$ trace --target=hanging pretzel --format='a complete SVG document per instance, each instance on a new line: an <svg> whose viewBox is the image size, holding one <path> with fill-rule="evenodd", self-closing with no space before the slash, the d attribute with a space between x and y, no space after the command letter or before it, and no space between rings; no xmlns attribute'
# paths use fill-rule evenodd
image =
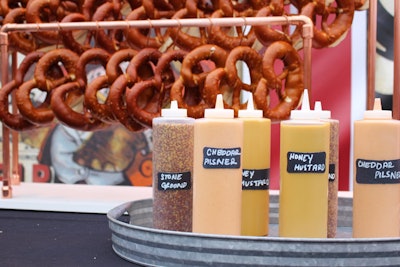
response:
<svg viewBox="0 0 400 267"><path fill-rule="evenodd" d="M101 89L109 89L110 85L111 85L107 76L103 75L96 78L90 83L86 87L84 95L84 105L91 113L95 118L109 124L110 123L114 123L117 121L115 118L110 106L107 101L108 97L108 93L104 94L103 100L98 95Z"/></svg>
<svg viewBox="0 0 400 267"><path fill-rule="evenodd" d="M291 44L291 38L287 32L288 25L283 25L280 30L274 28L269 25L257 25L253 27L258 41L259 41L266 47L272 43L276 41L285 41ZM282 16L285 14L284 5L282 0L271 0L271 2L266 6L258 10L256 17Z"/></svg>
<svg viewBox="0 0 400 267"><path fill-rule="evenodd" d="M206 32L204 28L198 28L199 33L198 37L190 33L196 30L192 28L186 29L185 33L181 27L172 27L168 29L169 36L170 35L172 40L176 46L182 49L190 51L198 47L207 43L207 37ZM205 17L204 13L199 11L195 14L191 14L186 7L177 11L171 19L195 18L195 16L198 18L203 18Z"/></svg>
<svg viewBox="0 0 400 267"><path fill-rule="evenodd" d="M123 30L119 29L106 31L98 28L94 34L95 42L102 48L103 48L109 52L112 53L122 48L126 48L128 46L124 42ZM118 6L111 2L106 2L98 7L94 13L92 17L92 21L121 20L121 11Z"/></svg>
<svg viewBox="0 0 400 267"><path fill-rule="evenodd" d="M55 49L48 52L40 58L36 65L34 73L34 77L36 81L39 88L48 90L49 91L59 85L64 83L75 79L75 70L76 64L79 59L78 55L69 49L59 48L60 49ZM59 64L62 64L62 67L67 71L66 76L63 71Z"/></svg>
<svg viewBox="0 0 400 267"><path fill-rule="evenodd" d="M154 69L158 62L158 61L162 54L158 49L152 48L143 48L132 58L126 70L126 73L129 79L129 82L134 82L140 80L144 80L154 76Z"/></svg>
<svg viewBox="0 0 400 267"><path fill-rule="evenodd" d="M99 64L101 66L105 69L109 59L110 59L110 54L105 50L101 48L92 48L86 51L81 55L76 63L76 70L75 79L83 88L86 86L87 82L87 74L86 69L87 65L91 64L95 65Z"/></svg>
<svg viewBox="0 0 400 267"><path fill-rule="evenodd" d="M131 117L127 110L126 105L124 101L124 97L126 89L133 84L128 81L127 75L121 74L112 84L108 96L107 100L116 119L124 126L131 131L139 131L144 129L143 125L142 125Z"/></svg>
<svg viewBox="0 0 400 267"><path fill-rule="evenodd" d="M54 118L54 114L50 106L50 94L47 90L39 88L36 81L32 79L27 81L20 85L15 95L16 99L16 104L21 115L26 119L32 123L38 125L44 126L48 125L53 122ZM44 101L40 103L32 103L31 95L33 90L39 90L46 95Z"/></svg>
<svg viewBox="0 0 400 267"><path fill-rule="evenodd" d="M19 85L14 79L1 88L0 93L0 121L7 127L13 130L20 131L30 130L37 127L37 125L32 123L19 113L13 113L9 111L9 96L18 89Z"/></svg>
<svg viewBox="0 0 400 267"><path fill-rule="evenodd" d="M121 67L122 62L127 62L129 63L133 57L137 55L138 51L133 49L127 48L126 49L122 49L112 54L106 66L106 74L108 78L110 83L117 79L120 75L124 73L124 71Z"/></svg>
<svg viewBox="0 0 400 267"><path fill-rule="evenodd" d="M69 94L78 95L83 95L83 91L82 88L78 82L68 82L70 83L63 84L59 86L52 91L50 103L54 113L59 122L71 128L83 131L93 131L103 129L108 126L103 122L95 118L83 105L79 105L80 109L74 109L70 104L67 98L70 98Z"/></svg>
<svg viewBox="0 0 400 267"><path fill-rule="evenodd" d="M25 54L32 52L39 48L39 44L38 43L31 33L27 32L9 32L9 49ZM25 16L26 18L26 8L19 8L11 9L4 18L3 24L12 23L25 23L26 21Z"/></svg>
<svg viewBox="0 0 400 267"><path fill-rule="evenodd" d="M57 15L57 11L60 5L60 0L51 0L53 1L45 0L36 0L34 1L29 1L27 5L25 15L27 23L32 23L39 24L49 22L55 22L61 20ZM47 44L57 44L60 38L58 31L40 31L31 33L38 39Z"/></svg>
<svg viewBox="0 0 400 267"><path fill-rule="evenodd" d="M228 54L225 50L220 47L216 45L207 44L196 48L188 53L184 59L182 63L181 72L181 77L185 85L191 87L201 86L204 81L205 77L210 70L219 67L224 67L226 59ZM209 67L209 69L204 71L200 73L194 73L194 69L204 60L212 62L214 66Z"/></svg>
<svg viewBox="0 0 400 267"><path fill-rule="evenodd" d="M303 80L303 69L300 57L295 48L286 42L279 41L271 44L266 50L263 57L263 77L259 82L254 94L254 100L257 107L263 110L263 116L274 120L280 120L289 118L291 110L295 109L299 103L304 89ZM271 90L275 90L278 96L279 102L275 107L271 107L269 102ZM278 60L282 61L284 65L283 71L280 75L276 74L275 61ZM282 87L283 80L285 80L283 89Z"/></svg>
<svg viewBox="0 0 400 267"><path fill-rule="evenodd" d="M86 35L81 31L73 31L61 30L60 33L62 42L63 42L64 47L69 49L80 55L81 54L85 51L91 48L90 42L92 34L90 31L86 31ZM74 22L84 22L88 20L85 17L82 13L72 13L67 15L63 18L61 22L63 23ZM79 35L77 39L74 35L77 33L81 35L80 37Z"/></svg>
<svg viewBox="0 0 400 267"><path fill-rule="evenodd" d="M18 67L16 72L14 76L15 81L18 86L23 83L26 79L29 79L33 77L26 77L27 74L30 69L34 67L34 66L45 53L45 52L38 50L36 50L36 51L28 53L23 59Z"/></svg>
<svg viewBox="0 0 400 267"><path fill-rule="evenodd" d="M230 50L238 46L252 46L256 40L256 36L254 32L254 28L252 26L246 34L240 27L233 27L235 28L230 27L226 28L215 25L211 25L208 29L209 37L209 42L217 45L227 50ZM226 14L221 8L213 12L211 18L221 18L227 16L238 16L237 11L236 14ZM236 33L232 31L236 28ZM244 30L247 30L246 26Z"/></svg>
<svg viewBox="0 0 400 267"><path fill-rule="evenodd" d="M321 48L336 46L346 35L351 26L355 9L354 2L351 0L336 0L326 6L325 1L320 0L316 1L310 2L301 7L301 11L300 14L310 17L314 22L313 35L313 48ZM302 38L298 28L293 35L293 45L297 48L302 47Z"/></svg>
<svg viewBox="0 0 400 267"><path fill-rule="evenodd" d="M154 79L136 82L131 89L126 90L126 103L128 112L134 119L140 123L145 127L151 127L153 118L161 116L162 103L165 95L161 92Z"/></svg>
<svg viewBox="0 0 400 267"><path fill-rule="evenodd" d="M252 92L256 89L258 81L260 80L263 75L261 69L262 71L262 56L252 48L244 46L239 46L230 51L227 57L225 65L227 76L229 83L232 88L237 88ZM251 81L250 84L245 84L239 76L237 68L237 63L240 61L245 62L248 67Z"/></svg>

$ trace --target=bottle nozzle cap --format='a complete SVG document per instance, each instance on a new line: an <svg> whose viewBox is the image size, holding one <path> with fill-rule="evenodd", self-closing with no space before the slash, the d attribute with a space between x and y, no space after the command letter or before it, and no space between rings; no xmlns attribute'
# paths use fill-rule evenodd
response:
<svg viewBox="0 0 400 267"><path fill-rule="evenodd" d="M321 101L316 101L314 107L314 111L318 113L319 118L324 119L330 119L331 117L331 112L328 110L323 110L322 107Z"/></svg>
<svg viewBox="0 0 400 267"><path fill-rule="evenodd" d="M262 118L263 116L263 111L254 109L254 106L253 95L251 94L248 100L247 105L247 109L245 110L239 110L238 113L238 117L241 118Z"/></svg>
<svg viewBox="0 0 400 267"><path fill-rule="evenodd" d="M392 119L392 112L389 110L382 110L381 99L379 98L375 98L374 103L373 110L368 110L364 112L364 119Z"/></svg>
<svg viewBox="0 0 400 267"><path fill-rule="evenodd" d="M292 109L290 118L293 119L318 119L318 114L310 109L309 97L308 93L308 89L304 89L302 100L301 109L299 110L293 110Z"/></svg>
<svg viewBox="0 0 400 267"><path fill-rule="evenodd" d="M218 94L216 98L216 101L215 108L211 108L205 109L204 113L204 117L207 118L234 118L234 110L232 109L225 109L224 106L223 102L223 98L222 94Z"/></svg>
<svg viewBox="0 0 400 267"><path fill-rule="evenodd" d="M169 109L162 109L161 112L161 116L164 117L187 117L187 111L186 109L178 108L178 104L176 100L172 100Z"/></svg>

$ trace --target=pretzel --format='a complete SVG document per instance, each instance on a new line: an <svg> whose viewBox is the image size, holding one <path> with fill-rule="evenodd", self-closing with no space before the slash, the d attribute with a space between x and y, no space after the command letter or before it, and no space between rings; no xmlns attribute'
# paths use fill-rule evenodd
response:
<svg viewBox="0 0 400 267"><path fill-rule="evenodd" d="M151 79L135 83L132 88L126 90L126 100L127 110L135 120L142 124L145 127L151 127L153 118L158 117L161 115L162 102L164 98L161 92L159 87L157 87L155 80Z"/></svg>
<svg viewBox="0 0 400 267"><path fill-rule="evenodd" d="M215 107L216 99L218 94L222 94L223 98L224 108L233 109L236 118L239 110L246 107L246 105L241 103L240 96L241 98L241 89L239 86L233 87L229 85L229 73L226 68L217 68L210 72L205 79L204 86L202 91L203 99L209 108Z"/></svg>
<svg viewBox="0 0 400 267"><path fill-rule="evenodd" d="M27 32L9 32L9 45L10 49L24 54L27 54L34 51L39 48L39 44L36 41L31 33ZM25 23L26 12L26 8L19 8L11 9L4 18L3 24L12 23Z"/></svg>
<svg viewBox="0 0 400 267"><path fill-rule="evenodd" d="M15 81L18 86L24 82L24 80L32 77L26 77L27 72L32 68L34 67L34 66L45 53L45 52L38 50L31 52L26 55L25 56L18 67L16 72L14 76Z"/></svg>
<svg viewBox="0 0 400 267"><path fill-rule="evenodd" d="M256 36L254 33L253 27L252 26L246 35L241 29L241 27L235 27L237 33L236 36L229 33L232 28L228 28L222 27L216 25L212 25L208 28L209 38L209 42L217 45L227 50L230 50L238 46L252 46L256 40ZM219 9L212 13L211 18L221 18L228 15L224 13L223 9ZM230 15L233 16L235 15Z"/></svg>
<svg viewBox="0 0 400 267"><path fill-rule="evenodd" d="M295 48L286 42L279 41L271 44L266 50L263 57L263 77L259 82L254 94L254 101L257 107L263 110L263 116L269 118L272 120L280 120L289 118L291 110L296 108L298 105L304 88L303 81L303 69L300 57ZM269 98L269 92L274 89L277 91L279 102L275 107L270 107ZM278 76L275 72L275 60L280 60L283 62L284 66L283 72ZM282 83L285 79L284 90L283 92Z"/></svg>
<svg viewBox="0 0 400 267"><path fill-rule="evenodd" d="M173 60L174 61L182 62L188 53L188 52L183 50L177 49L179 50L169 50L163 53L159 59L155 68L154 73L154 80L157 87L162 89L169 96L169 91L173 83L176 79L176 76L179 76L180 73L174 72Z"/></svg>
<svg viewBox="0 0 400 267"><path fill-rule="evenodd" d="M94 33L95 40L98 45L103 48L109 52L112 53L118 50L122 47L126 47L123 41L123 31L120 29L106 31L99 29ZM114 3L110 2L106 2L99 6L94 13L92 17L93 22L94 21L117 20L121 20L121 12L118 8L118 5L114 5Z"/></svg>
<svg viewBox="0 0 400 267"><path fill-rule="evenodd" d="M137 49L141 49L147 47L153 48L157 48L157 49L161 47L165 41L166 37L162 36L160 29L154 29L156 35L153 37L150 36L151 32L151 29L147 29L127 28L124 32L127 41L130 46ZM125 18L128 20L135 20L154 19L154 13L151 17L147 14L145 8L142 6L129 13L129 15Z"/></svg>
<svg viewBox="0 0 400 267"><path fill-rule="evenodd" d="M189 32L185 33L181 27L171 27L168 29L168 33L175 45L180 48L189 51L194 49L207 43L207 39L206 32L204 28L199 28L199 37L190 34ZM205 17L204 13L200 11L195 14L190 14L187 8L182 8L173 15L171 19L194 18L194 17L201 18ZM192 27L189 31L194 31Z"/></svg>
<svg viewBox="0 0 400 267"><path fill-rule="evenodd" d="M252 48L244 46L239 46L231 50L226 59L225 67L227 74L227 79L231 87L235 88L239 88L239 90L244 90L252 92L256 89L258 81L260 80L263 75L261 69L262 71L262 56ZM237 67L237 61L243 61L248 67L251 79L251 83L247 84L242 81L238 74Z"/></svg>
<svg viewBox="0 0 400 267"><path fill-rule="evenodd" d="M48 90L49 91L59 85L64 83L75 79L75 70L76 64L79 59L78 55L69 49L59 48L60 49L55 49L48 52L41 57L37 63L34 73L34 77L36 81L39 88ZM60 62L66 71L67 76L63 73L63 69L59 66Z"/></svg>
<svg viewBox="0 0 400 267"><path fill-rule="evenodd" d="M102 89L109 88L110 85L108 77L105 74L96 78L90 83L86 87L84 95L84 105L91 113L95 118L102 121L106 123L112 123L116 122L112 111L110 106L107 101L107 97L106 95L105 100L101 101L98 96L98 92Z"/></svg>
<svg viewBox="0 0 400 267"><path fill-rule="evenodd" d="M310 17L314 21L313 34L313 48L320 48L331 47L335 46L343 40L351 26L355 9L354 2L351 0L335 0L336 5L330 4L325 7L325 2L312 2L308 3L301 8L300 14ZM293 44L296 48L302 46L302 39L300 36L299 30L296 30L293 39ZM317 20L318 17L322 19Z"/></svg>
<svg viewBox="0 0 400 267"><path fill-rule="evenodd" d="M175 81L171 88L170 92L170 96L171 100L176 100L179 107L187 109L187 113L189 117L200 118L204 117L204 109L209 107L207 103L206 104L202 98L201 91L199 85L192 86L186 85L181 77Z"/></svg>
<svg viewBox="0 0 400 267"><path fill-rule="evenodd" d="M0 119L3 124L10 129L17 131L21 131L30 130L38 126L29 121L19 113L13 113L9 111L9 96L18 89L18 84L14 79L1 88L0 93Z"/></svg>
<svg viewBox="0 0 400 267"><path fill-rule="evenodd" d="M137 50L126 48L127 49L122 49L112 54L106 66L106 74L108 78L110 83L117 79L119 75L123 74L123 71L120 66L122 62L130 62L134 56L136 56L138 52Z"/></svg>
<svg viewBox="0 0 400 267"><path fill-rule="evenodd" d="M116 119L124 126L131 131L139 131L144 129L143 125L142 125L131 117L128 112L124 99L125 92L127 87L132 85L128 80L127 75L121 74L111 85L107 100Z"/></svg>
<svg viewBox="0 0 400 267"><path fill-rule="evenodd" d="M59 121L61 123L71 128L83 131L93 131L103 129L108 125L101 121L97 119L87 110L83 106L81 111L77 111L70 106L68 102L69 94L77 95L78 94L83 95L83 91L82 88L78 82L70 82L61 85L56 88L52 91L50 102L55 116Z"/></svg>
<svg viewBox="0 0 400 267"><path fill-rule="evenodd" d="M88 64L99 64L105 68L106 70L106 66L110 57L110 54L105 50L101 48L92 48L87 50L81 55L76 63L76 69L75 80L82 86L80 87L85 87L87 83L87 81L86 68Z"/></svg>
<svg viewBox="0 0 400 267"><path fill-rule="evenodd" d="M81 33L78 31L70 31L62 30L60 31L61 37L61 39L63 43L64 47L69 49L80 55L81 54L85 51L91 48L90 41L92 33L88 30L86 36L80 37L85 39L83 41L79 41L74 37L74 33ZM72 22L84 22L88 20L85 17L82 13L70 13L63 18L61 22L63 23Z"/></svg>
<svg viewBox="0 0 400 267"><path fill-rule="evenodd" d="M126 73L129 79L128 82L135 82L139 80L144 80L154 76L154 69L158 61L162 54L158 49L152 48L143 48L132 58L126 70Z"/></svg>
<svg viewBox="0 0 400 267"><path fill-rule="evenodd" d="M275 28L273 28L269 25L254 25L253 28L258 41L260 41L263 45L267 47L272 43L276 41L285 41L291 44L291 37L287 34L285 30L285 26L282 26L282 30L278 30ZM283 4L281 0L272 0L270 4L258 10L255 17L283 16L284 14Z"/></svg>
<svg viewBox="0 0 400 267"><path fill-rule="evenodd" d="M21 84L15 94L17 107L22 116L29 121L34 124L43 126L48 125L53 122L54 118L54 114L49 104L50 95L48 91L38 87L36 82L33 78ZM33 103L32 104L31 95L32 90L39 90L46 93L46 98L41 104Z"/></svg>
<svg viewBox="0 0 400 267"><path fill-rule="evenodd" d="M202 86L205 77L210 70L206 70L200 73L194 73L194 68L197 67L200 62L206 60L213 62L216 68L225 66L225 62L228 54L225 50L220 47L216 45L207 44L196 48L188 53L184 59L182 65L180 74L185 86L194 87L198 86Z"/></svg>
<svg viewBox="0 0 400 267"><path fill-rule="evenodd" d="M36 0L32 1L32 0L28 2L26 7L26 11L25 15L27 23L32 23L39 24L48 22L52 22L59 21L60 17L57 17L57 10L60 5L60 0ZM37 32L32 32L33 36L47 44L57 44L59 40L59 31L39 31Z"/></svg>

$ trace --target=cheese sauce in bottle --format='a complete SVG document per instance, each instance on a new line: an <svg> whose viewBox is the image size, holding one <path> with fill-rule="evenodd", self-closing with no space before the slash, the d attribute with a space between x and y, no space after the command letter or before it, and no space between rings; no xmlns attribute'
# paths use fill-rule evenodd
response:
<svg viewBox="0 0 400 267"><path fill-rule="evenodd" d="M328 175L330 126L328 122L324 122L319 119L317 113L310 110L307 90L304 90L301 110L292 110L290 119L281 122L280 135L280 189L279 212L279 236L284 237L327 238L328 192Z"/></svg>
<svg viewBox="0 0 400 267"><path fill-rule="evenodd" d="M268 235L269 217L269 189L270 167L270 151L271 129L271 123L270 119L264 118L262 110L255 110L253 104L253 99L251 94L248 101L246 110L239 110L238 115L239 119L243 121L244 132L242 158L242 219L241 234L249 236L264 236Z"/></svg>
<svg viewBox="0 0 400 267"><path fill-rule="evenodd" d="M195 119L187 117L187 110L178 108L177 101L171 101L171 109L162 109L161 113L161 117L154 118L152 123L153 133L153 227L157 229L190 232L192 231L192 190L193 156L194 126Z"/></svg>
<svg viewBox="0 0 400 267"><path fill-rule="evenodd" d="M365 111L363 120L354 121L354 157L353 162L354 166L353 193L353 237L358 238L365 238L400 237L400 126L400 121L392 119L392 113L388 110L382 110L380 99L376 98L374 105L374 109Z"/></svg>
<svg viewBox="0 0 400 267"><path fill-rule="evenodd" d="M322 105L320 101L316 101L314 107L314 111L318 113L319 118L323 121L326 121L330 123L330 136L329 159L329 166L328 189L328 232L327 237L332 238L336 237L337 227L338 205L338 192L339 170L339 121L331 118L331 112L328 110L323 110Z"/></svg>
<svg viewBox="0 0 400 267"><path fill-rule="evenodd" d="M243 121L234 118L234 109L224 109L223 104L222 95L218 94L215 109L205 109L204 118L196 119L194 127L194 156L193 189L193 232L211 234L236 235L240 235L241 231L242 170L241 164L243 141Z"/></svg>

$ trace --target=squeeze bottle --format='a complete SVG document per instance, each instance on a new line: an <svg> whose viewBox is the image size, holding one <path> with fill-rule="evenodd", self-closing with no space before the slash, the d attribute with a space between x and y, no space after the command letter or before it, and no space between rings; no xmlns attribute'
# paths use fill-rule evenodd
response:
<svg viewBox="0 0 400 267"><path fill-rule="evenodd" d="M330 127L328 122L321 121L315 111L311 111L309 105L308 91L306 89L303 94L302 105L301 110L292 110L290 119L281 122L280 135L280 190L279 213L279 236L284 237L327 238L328 192L328 181L329 143Z"/></svg>
<svg viewBox="0 0 400 267"><path fill-rule="evenodd" d="M321 120L326 121L330 123L330 136L329 159L329 167L328 190L328 231L327 238L335 238L337 231L338 202L339 161L339 121L331 118L331 112L328 110L323 110L322 105L320 101L315 101L314 109L318 114Z"/></svg>
<svg viewBox="0 0 400 267"><path fill-rule="evenodd" d="M242 219L241 234L249 236L264 236L268 235L269 217L269 190L270 168L270 151L271 129L271 120L263 117L262 110L255 110L253 104L253 99L251 94L248 101L246 110L239 110L238 115L239 119L243 121L244 130L243 135L242 168Z"/></svg>
<svg viewBox="0 0 400 267"><path fill-rule="evenodd" d="M382 110L381 106L381 102L378 97L375 101L373 110L368 110L364 112L364 118L354 122L354 157L353 162L354 166L353 193L353 237L360 238L368 238L399 237L400 233L400 125L400 121L392 119L392 113L388 110Z"/></svg>
<svg viewBox="0 0 400 267"><path fill-rule="evenodd" d="M154 118L152 123L153 131L153 227L158 229L191 232L192 230L192 208L193 190L192 186L193 164L194 119L187 117L187 110L178 108L177 101L171 101L171 109L162 109L161 113L161 117Z"/></svg>
<svg viewBox="0 0 400 267"><path fill-rule="evenodd" d="M240 235L241 231L242 170L241 164L243 141L243 121L234 118L234 109L224 109L223 104L222 95L218 94L215 109L206 109L204 117L196 120L194 126L194 161L193 184L193 232L211 234Z"/></svg>

